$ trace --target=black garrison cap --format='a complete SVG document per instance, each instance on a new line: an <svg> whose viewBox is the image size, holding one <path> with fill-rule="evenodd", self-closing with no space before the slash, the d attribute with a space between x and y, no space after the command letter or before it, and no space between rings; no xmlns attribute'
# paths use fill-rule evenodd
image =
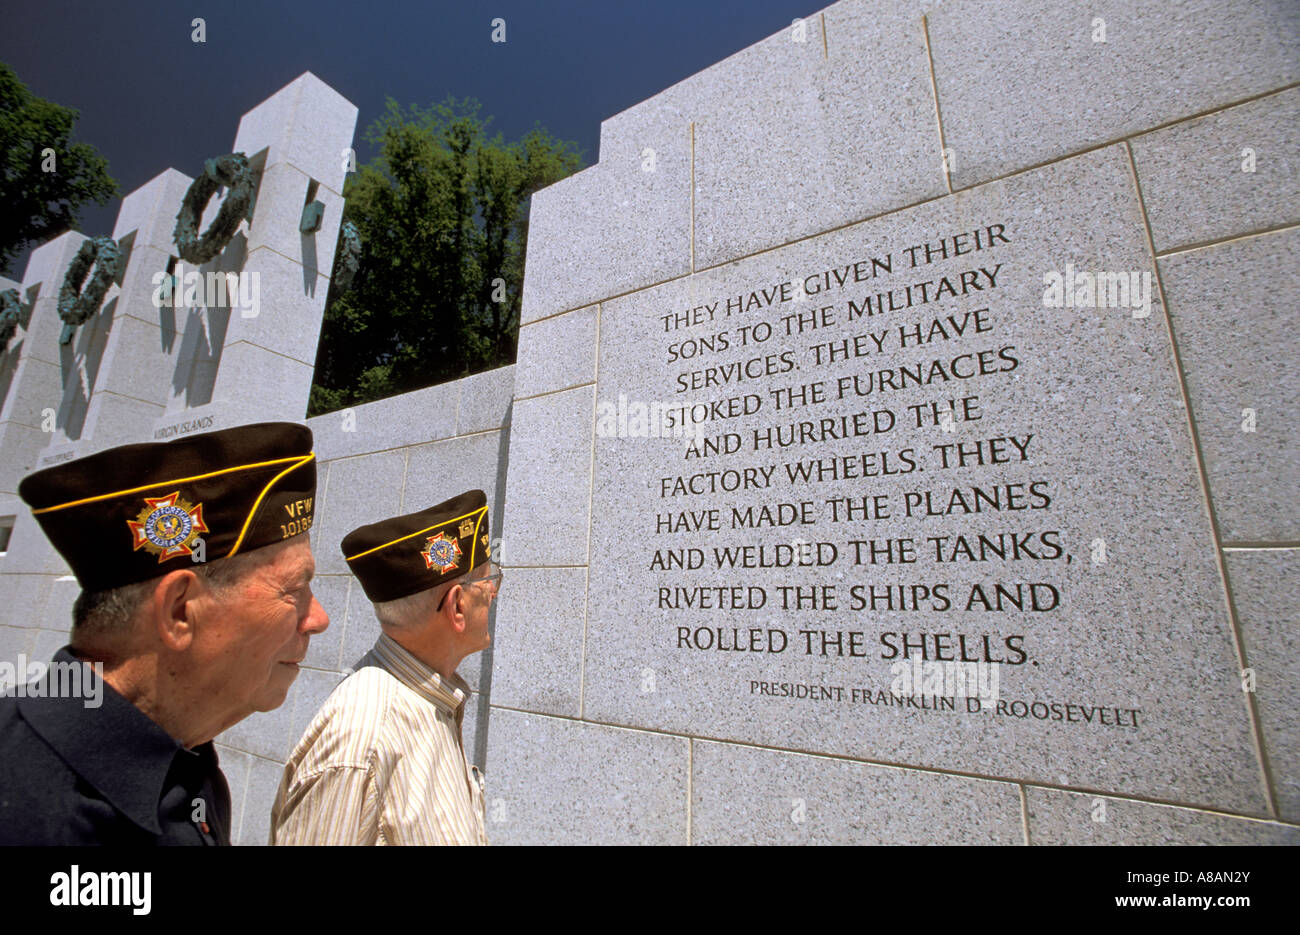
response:
<svg viewBox="0 0 1300 935"><path fill-rule="evenodd" d="M42 470L23 478L18 491L52 543L70 565L83 589L95 592L157 577L173 570L257 549L307 531L312 523L317 474L310 429L295 423L260 423L191 436L173 441L122 446Z"/></svg>
<svg viewBox="0 0 1300 935"><path fill-rule="evenodd" d="M361 583L368 598L375 603L394 600L428 589L467 573L490 559L486 494L480 490L472 490L422 511L384 520L355 529L342 540L341 548L351 570Z"/></svg>

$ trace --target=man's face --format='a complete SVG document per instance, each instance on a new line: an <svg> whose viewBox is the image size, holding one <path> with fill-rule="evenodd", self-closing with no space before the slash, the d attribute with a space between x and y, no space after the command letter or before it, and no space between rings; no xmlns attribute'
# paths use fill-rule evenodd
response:
<svg viewBox="0 0 1300 935"><path fill-rule="evenodd" d="M483 581L497 570L489 563L484 563L467 575L464 585L468 607L466 614L467 623L464 635L466 655L483 650L490 644L489 619L491 605L498 592L500 578L493 582Z"/></svg>
<svg viewBox="0 0 1300 935"><path fill-rule="evenodd" d="M263 547L248 557L258 559L230 585L208 591L195 638L196 662L209 677L203 677L217 710L227 710L238 720L255 711L270 711L281 705L298 673L298 664L306 655L311 635L325 631L329 618L309 588L315 566L307 535L300 535L273 546Z"/></svg>

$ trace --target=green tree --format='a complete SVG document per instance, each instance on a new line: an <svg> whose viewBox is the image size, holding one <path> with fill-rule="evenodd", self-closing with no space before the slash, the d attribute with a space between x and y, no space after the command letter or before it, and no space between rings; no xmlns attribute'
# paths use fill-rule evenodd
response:
<svg viewBox="0 0 1300 935"><path fill-rule="evenodd" d="M0 273L9 274L10 265L28 245L38 244L77 226L81 207L90 201L102 205L118 193L117 183L108 173L108 161L90 144L69 142L78 112L33 95L7 64L0 63L0 180Z"/></svg>
<svg viewBox="0 0 1300 935"><path fill-rule="evenodd" d="M509 144L498 134L489 138L475 102L450 99L426 109L413 106L406 113L390 98L385 114L368 130L367 140L379 148L379 155L347 180L345 217L358 227L363 247L361 268L348 292L330 295L325 314L309 411L313 415L434 384L515 361L530 195L577 170L582 165L574 143L556 140L540 127Z"/></svg>

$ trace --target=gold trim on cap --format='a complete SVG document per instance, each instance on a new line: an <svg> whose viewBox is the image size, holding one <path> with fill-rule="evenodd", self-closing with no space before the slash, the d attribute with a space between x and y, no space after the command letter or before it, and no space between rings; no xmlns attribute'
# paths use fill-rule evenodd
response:
<svg viewBox="0 0 1300 935"><path fill-rule="evenodd" d="M297 461L296 467L314 458L314 452L307 456L297 456L237 466L183 478L166 480L137 487L81 499L47 507L32 510L32 514L36 515L149 490L158 487L189 483L237 471L246 470L286 463L290 461Z"/></svg>
<svg viewBox="0 0 1300 935"><path fill-rule="evenodd" d="M287 474L311 462L315 456L313 451L306 456L301 456L297 463L292 465L279 473L267 484L259 494L252 507L234 544L225 557L229 557L235 555L243 541L258 507L266 495L277 482Z"/></svg>
<svg viewBox="0 0 1300 935"><path fill-rule="evenodd" d="M481 526L482 520L486 513L486 507L485 505L483 516L480 516L476 522L473 536L471 540L470 568L475 568L475 554L478 542L478 531Z"/></svg>
<svg viewBox="0 0 1300 935"><path fill-rule="evenodd" d="M435 524L354 555L345 557L345 561L351 561L389 547L397 543L424 533L473 516L486 513L488 506L484 506L461 516L441 521ZM478 526L483 521L480 515L476 525L476 535ZM471 565L472 567L473 549L471 555Z"/></svg>

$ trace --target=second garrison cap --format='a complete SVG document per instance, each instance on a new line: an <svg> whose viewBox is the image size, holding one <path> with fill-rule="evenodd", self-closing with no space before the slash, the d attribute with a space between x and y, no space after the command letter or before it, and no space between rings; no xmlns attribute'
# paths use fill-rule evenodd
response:
<svg viewBox="0 0 1300 935"><path fill-rule="evenodd" d="M480 490L472 490L421 511L387 519L355 529L342 539L341 548L351 570L361 583L368 598L377 603L394 600L428 589L467 573L490 559L486 494Z"/></svg>
<svg viewBox="0 0 1300 935"><path fill-rule="evenodd" d="M122 446L42 470L23 478L18 491L51 542L67 561L84 591L106 590L163 575L173 570L254 550L307 531L312 524L316 477L311 429L295 423L259 423L162 442Z"/></svg>

